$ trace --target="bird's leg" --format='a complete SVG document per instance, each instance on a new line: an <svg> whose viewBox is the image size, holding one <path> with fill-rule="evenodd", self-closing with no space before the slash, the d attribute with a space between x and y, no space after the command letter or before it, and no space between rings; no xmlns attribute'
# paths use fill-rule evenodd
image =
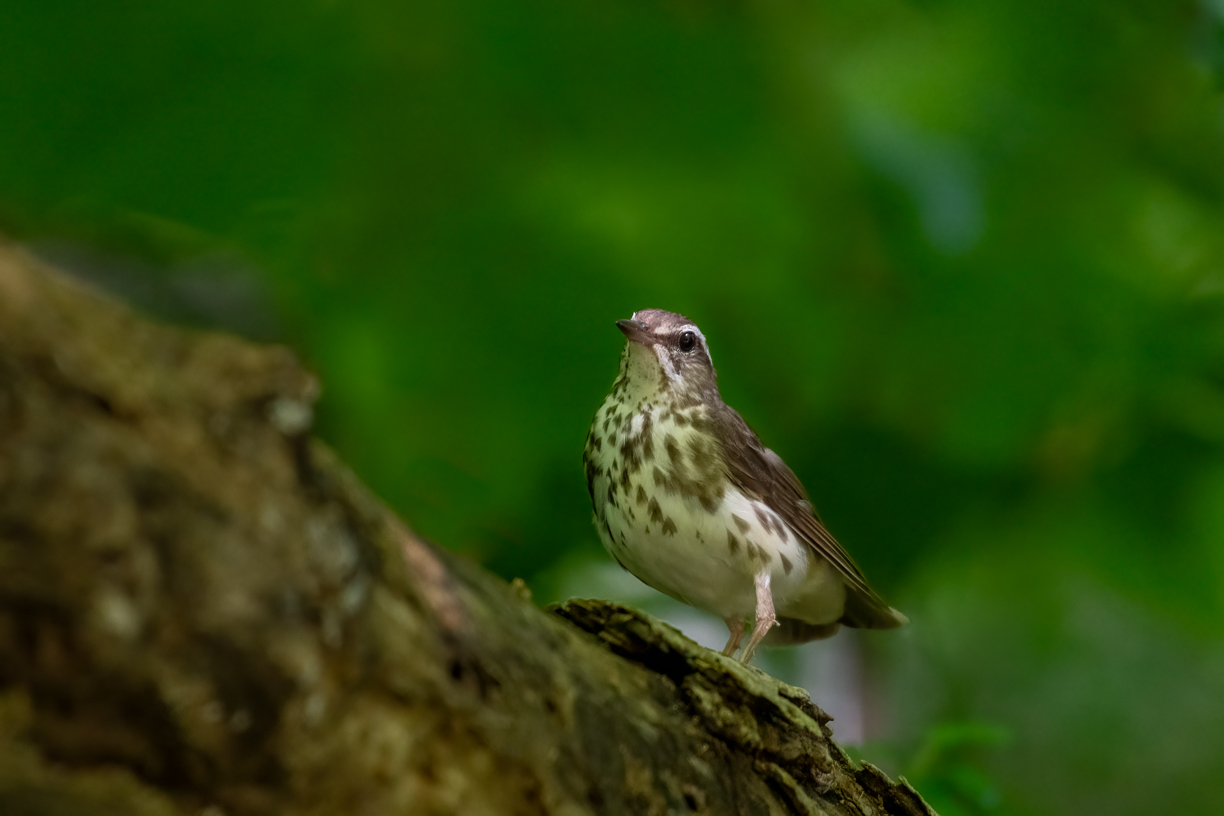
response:
<svg viewBox="0 0 1224 816"><path fill-rule="evenodd" d="M756 598L756 614L752 633L740 657L741 662L746 665L750 663L756 648L776 622L776 618L770 583L770 572L763 570L755 578Z"/></svg>
<svg viewBox="0 0 1224 816"><path fill-rule="evenodd" d="M745 627L743 618L728 618L724 620L731 634L722 654L728 657L733 655L738 648L742 639Z"/></svg>

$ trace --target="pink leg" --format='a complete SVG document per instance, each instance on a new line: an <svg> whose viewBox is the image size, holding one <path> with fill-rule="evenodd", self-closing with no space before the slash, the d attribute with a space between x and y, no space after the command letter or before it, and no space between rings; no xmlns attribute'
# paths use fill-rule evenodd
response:
<svg viewBox="0 0 1224 816"><path fill-rule="evenodd" d="M731 657L739 647L744 631L744 620L741 618L729 618L724 620L730 632L730 637L722 653L725 656Z"/></svg>
<svg viewBox="0 0 1224 816"><path fill-rule="evenodd" d="M763 571L757 575L755 582L756 592L756 612L753 630L740 658L741 662L746 665L750 663L756 648L776 622L775 612L770 585L770 575L768 571Z"/></svg>

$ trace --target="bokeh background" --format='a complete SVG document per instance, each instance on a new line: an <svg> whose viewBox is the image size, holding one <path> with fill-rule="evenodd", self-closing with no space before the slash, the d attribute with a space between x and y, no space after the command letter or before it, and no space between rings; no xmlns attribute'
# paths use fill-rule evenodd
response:
<svg viewBox="0 0 1224 816"><path fill-rule="evenodd" d="M324 379L318 431L420 532L507 577L525 577L541 604L576 594L616 597L663 614L708 643L722 643L722 627L666 603L611 566L594 534L579 460L587 425L614 377L621 338L612 321L649 306L688 313L708 335L724 396L799 473L831 528L912 625L896 633L841 634L832 641L765 655L765 667L808 688L837 718L834 734L888 772L905 774L943 815L1224 813L1224 96L1224 3L1219 0L778 0L559 0L102 2L6 0L0 10L0 230L163 318L291 344Z"/></svg>

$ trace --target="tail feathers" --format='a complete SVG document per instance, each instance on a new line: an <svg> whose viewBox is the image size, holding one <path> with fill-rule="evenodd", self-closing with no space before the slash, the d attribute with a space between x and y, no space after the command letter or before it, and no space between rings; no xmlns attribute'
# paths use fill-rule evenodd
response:
<svg viewBox="0 0 1224 816"><path fill-rule="evenodd" d="M842 617L836 621L818 624L809 623L795 618L779 617L775 626L763 640L764 645L779 646L794 645L830 637L836 633L841 626L866 629L895 629L910 622L905 615L894 608L886 606L878 597L850 590L847 594Z"/></svg>
<svg viewBox="0 0 1224 816"><path fill-rule="evenodd" d="M844 613L839 622L849 627L869 629L891 629L899 627L909 622L907 617L896 609L887 606L876 596L872 597L852 590L847 592Z"/></svg>

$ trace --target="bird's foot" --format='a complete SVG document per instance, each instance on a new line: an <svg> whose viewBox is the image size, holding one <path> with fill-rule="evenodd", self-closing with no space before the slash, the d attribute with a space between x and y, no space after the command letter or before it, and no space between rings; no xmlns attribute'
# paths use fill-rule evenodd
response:
<svg viewBox="0 0 1224 816"><path fill-rule="evenodd" d="M728 618L724 620L728 627L730 634L729 639L722 653L724 656L731 657L739 647L745 630L744 620L741 618Z"/></svg>

